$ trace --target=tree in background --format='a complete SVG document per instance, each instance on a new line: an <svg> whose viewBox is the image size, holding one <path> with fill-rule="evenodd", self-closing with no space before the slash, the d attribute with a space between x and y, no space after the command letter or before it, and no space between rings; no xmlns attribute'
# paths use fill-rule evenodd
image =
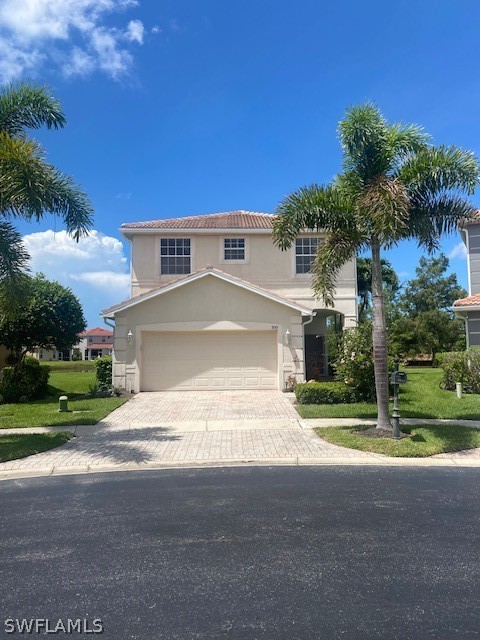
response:
<svg viewBox="0 0 480 640"><path fill-rule="evenodd" d="M451 309L454 301L468 294L459 284L455 273L447 275L449 259L442 253L430 259L421 256L416 272L416 277L408 282L398 299L397 314L389 327L391 350L395 355L404 356L423 354L429 354L434 358L438 352L465 349L465 331L463 322L455 317Z"/></svg>
<svg viewBox="0 0 480 640"><path fill-rule="evenodd" d="M27 285L24 303L14 318L0 317L0 334L2 343L10 350L13 357L20 366L27 351L31 351L36 347L48 349L56 348L61 351L68 350L78 342L78 334L86 329L86 324L81 305L72 291L56 282L50 281L40 274L34 277L24 277Z"/></svg>
<svg viewBox="0 0 480 640"><path fill-rule="evenodd" d="M371 309L372 303L372 262L371 258L365 257L359 257L357 260L357 283L358 295L360 299L359 304L359 321L362 322L366 320ZM400 289L400 284L399 279L391 263L386 259L381 258L381 263L382 277L386 299L386 301L393 301Z"/></svg>
<svg viewBox="0 0 480 640"><path fill-rule="evenodd" d="M23 289L24 282L20 279L28 264L28 256L21 242L21 236L16 230L12 221L20 219L27 222L40 220L47 212L61 217L67 230L77 240L91 228L93 211L87 196L70 178L45 160L45 153L40 144L28 135L28 131L46 127L51 130L61 128L67 123L59 101L50 94L46 87L29 84L19 84L6 86L0 93L0 296L1 312L6 313L11 310L11 305L5 303L5 297L9 299Z"/></svg>
<svg viewBox="0 0 480 640"><path fill-rule="evenodd" d="M342 266L360 252L370 250L372 262L372 299L373 353L378 414L377 427L390 430L387 338L385 304L381 265L381 250L393 247L404 239L416 239L420 246L431 252L438 248L441 235L455 231L467 219L473 218L475 209L465 196L472 194L480 182L480 165L473 154L456 147L432 146L429 137L416 125L390 124L373 104L350 108L338 126L343 153L343 171L332 184L325 187L313 184L285 197L278 207L273 233L274 242L282 249L288 249L304 229L328 232L327 238L319 246L313 269L313 288L326 305L332 306L336 279Z"/></svg>

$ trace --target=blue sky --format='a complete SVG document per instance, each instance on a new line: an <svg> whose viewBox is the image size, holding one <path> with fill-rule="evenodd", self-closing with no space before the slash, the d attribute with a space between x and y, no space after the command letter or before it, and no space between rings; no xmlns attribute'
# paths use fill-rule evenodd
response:
<svg viewBox="0 0 480 640"><path fill-rule="evenodd" d="M0 73L3 81L25 77L49 84L62 101L69 121L64 131L37 133L51 160L81 183L95 204L95 234L78 248L71 245L59 222L47 217L41 224L21 225L35 267L71 286L80 297L90 326L99 323L99 309L126 297L129 248L117 230L122 222L240 209L273 212L282 196L310 182L329 182L340 169L340 150L335 129L347 106L373 99L389 119L415 122L424 126L437 143L456 144L479 153L478 25L480 21L480 4L472 0L375 1L275 0L245 0L241 2L138 0L0 0ZM403 280L413 275L420 253L414 245L403 244L388 255ZM450 264L466 286L466 264L455 236L444 240L444 252L455 255Z"/></svg>

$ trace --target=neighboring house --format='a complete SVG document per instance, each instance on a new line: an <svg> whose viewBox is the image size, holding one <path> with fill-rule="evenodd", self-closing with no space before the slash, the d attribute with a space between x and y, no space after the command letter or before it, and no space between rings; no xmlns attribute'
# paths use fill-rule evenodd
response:
<svg viewBox="0 0 480 640"><path fill-rule="evenodd" d="M61 351L54 349L48 349L36 347L31 352L27 352L27 355L36 358L36 359L44 362L61 361L67 361L71 359L71 350L65 351Z"/></svg>
<svg viewBox="0 0 480 640"><path fill-rule="evenodd" d="M316 299L311 287L310 267L323 233L305 232L300 235L291 249L283 252L273 245L271 234L275 215L244 211L232 212L123 224L120 231L131 244L131 298L102 311L106 324L114 327L113 384L131 391L253 389L283 389L303 380L327 375L326 331L328 322L343 327L355 326L357 318L356 264L354 259L345 265L338 277L334 309L326 309L322 300Z"/></svg>
<svg viewBox="0 0 480 640"><path fill-rule="evenodd" d="M462 237L466 245L467 253L468 277L468 284L469 296L455 301L453 307L456 315L464 320L466 327L466 333L467 347L480 346L480 211L477 215L478 221L467 224L462 231Z"/></svg>
<svg viewBox="0 0 480 640"><path fill-rule="evenodd" d="M111 355L113 347L113 332L104 328L96 327L95 328L89 329L79 334L80 342L73 348L80 350L82 360L93 360L97 358Z"/></svg>
<svg viewBox="0 0 480 640"><path fill-rule="evenodd" d="M83 360L94 360L97 358L111 355L113 347L113 332L104 328L98 327L87 330L79 334L79 342L67 351L51 350L37 347L27 354L43 362L61 361L64 360L73 360L76 354Z"/></svg>

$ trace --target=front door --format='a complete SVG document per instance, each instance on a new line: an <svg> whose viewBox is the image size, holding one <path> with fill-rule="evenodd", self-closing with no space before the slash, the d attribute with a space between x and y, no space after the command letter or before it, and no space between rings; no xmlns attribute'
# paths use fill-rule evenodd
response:
<svg viewBox="0 0 480 640"><path fill-rule="evenodd" d="M321 335L307 334L305 336L305 353L306 375L306 380L317 380L322 377L327 375L325 352L325 336Z"/></svg>

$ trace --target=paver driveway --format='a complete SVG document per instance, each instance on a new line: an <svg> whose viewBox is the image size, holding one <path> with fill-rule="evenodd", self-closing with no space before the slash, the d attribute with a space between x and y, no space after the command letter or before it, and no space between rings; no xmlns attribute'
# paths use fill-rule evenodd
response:
<svg viewBox="0 0 480 640"><path fill-rule="evenodd" d="M311 428L302 428L297 414L288 397L277 391L227 391L223 392L172 392L139 394L95 426L78 426L75 431L76 437L60 447L26 458L0 464L0 478L28 475L42 475L91 471L205 464L236 464L240 463L281 464L337 463L346 464L469 464L478 465L480 449L443 456L435 456L426 460L392 459L381 455L352 450L331 444L317 437Z"/></svg>
<svg viewBox="0 0 480 640"><path fill-rule="evenodd" d="M189 423L194 428L201 429L202 425L206 428L217 426L221 428L229 427L232 421L267 421L273 426L287 426L293 422L297 423L299 417L287 396L280 391L253 391L235 390L233 391L198 391L144 392L136 395L127 403L110 414L103 423L112 427L131 427L162 426L174 423ZM240 427L238 422L235 426Z"/></svg>

